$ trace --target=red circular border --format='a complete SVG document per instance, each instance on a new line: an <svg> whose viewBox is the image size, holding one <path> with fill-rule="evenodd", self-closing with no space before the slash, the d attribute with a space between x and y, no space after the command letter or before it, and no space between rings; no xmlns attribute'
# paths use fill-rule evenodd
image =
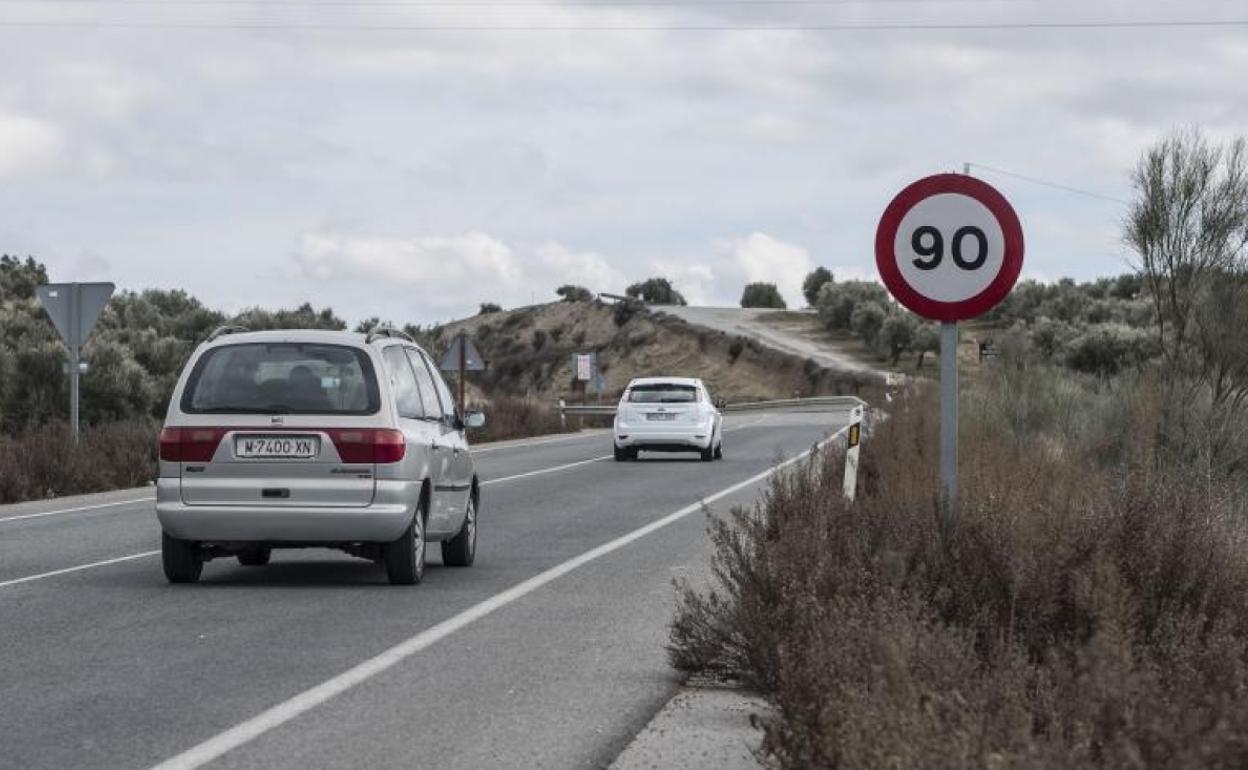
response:
<svg viewBox="0 0 1248 770"><path fill-rule="evenodd" d="M931 176L917 181L903 189L886 208L877 229L875 245L877 268L886 287L901 304L917 314L932 320L947 322L967 320L983 314L995 306L1007 296L1019 277L1023 263L1024 241L1021 224L1012 206L994 187L974 177L949 173ZM1001 270L991 284L977 295L957 302L943 302L923 296L905 281L897 264L894 249L896 234L903 218L919 202L931 196L947 193L961 194L972 198L987 207L1001 226L1004 237L1004 252Z"/></svg>

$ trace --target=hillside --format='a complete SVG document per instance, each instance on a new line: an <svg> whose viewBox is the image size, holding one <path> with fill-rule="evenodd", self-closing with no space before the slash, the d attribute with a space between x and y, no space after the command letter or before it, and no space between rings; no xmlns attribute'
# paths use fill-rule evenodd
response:
<svg viewBox="0 0 1248 770"><path fill-rule="evenodd" d="M428 342L434 350L443 351L453 336L462 330L470 334L487 362L488 370L472 377L473 390L490 395L522 395L552 399L572 393L572 354L595 352L607 385L607 396L617 395L632 377L665 374L703 377L713 393L730 401L826 394L859 394L867 397L878 381L872 374L834 371L808 359L764 347L758 341L692 325L665 313L635 306L620 306L594 302L556 302L477 316L430 330Z"/></svg>

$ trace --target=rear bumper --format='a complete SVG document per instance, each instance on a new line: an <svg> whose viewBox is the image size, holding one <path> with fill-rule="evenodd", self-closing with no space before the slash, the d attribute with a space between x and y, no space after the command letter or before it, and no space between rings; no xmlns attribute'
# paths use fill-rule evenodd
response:
<svg viewBox="0 0 1248 770"><path fill-rule="evenodd" d="M390 542L398 538L411 522L419 499L419 483L378 480L374 502L366 507L209 506L184 504L181 500L179 479L162 477L157 484L156 513L162 529L170 535L180 539L215 542L239 541L310 542L340 543L345 542Z"/></svg>
<svg viewBox="0 0 1248 770"><path fill-rule="evenodd" d="M651 428L645 425L637 426L630 425L626 428L616 428L614 432L616 446L623 448L631 448L679 451L683 449L691 450L702 450L708 448L713 440L713 427L705 425L692 425L675 428L668 427L661 429Z"/></svg>

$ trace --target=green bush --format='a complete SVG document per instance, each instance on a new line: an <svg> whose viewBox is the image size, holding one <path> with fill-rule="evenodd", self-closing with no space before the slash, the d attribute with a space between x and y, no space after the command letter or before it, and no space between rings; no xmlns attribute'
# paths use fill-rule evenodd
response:
<svg viewBox="0 0 1248 770"><path fill-rule="evenodd" d="M641 282L635 283L627 287L625 292L626 296L639 300L647 304L672 305L686 305L686 299L672 285L668 279L663 277L653 277Z"/></svg>
<svg viewBox="0 0 1248 770"><path fill-rule="evenodd" d="M757 282L748 284L744 288L740 303L742 308L772 308L783 309L787 306L776 285L772 283Z"/></svg>
<svg viewBox="0 0 1248 770"><path fill-rule="evenodd" d="M818 298L822 287L826 284L834 282L833 274L827 269L821 266L817 268L806 276L803 282L803 295L809 307L815 307L818 302Z"/></svg>
<svg viewBox="0 0 1248 770"><path fill-rule="evenodd" d="M559 287L556 291L557 296L561 297L563 301L570 302L589 302L594 300L594 294L590 290L584 287L570 284L566 284Z"/></svg>

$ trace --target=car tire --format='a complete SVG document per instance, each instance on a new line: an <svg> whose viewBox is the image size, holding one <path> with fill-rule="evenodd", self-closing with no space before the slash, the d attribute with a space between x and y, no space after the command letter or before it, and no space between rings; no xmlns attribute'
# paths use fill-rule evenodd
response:
<svg viewBox="0 0 1248 770"><path fill-rule="evenodd" d="M477 544L478 521L477 516L477 503L473 496L470 495L464 523L459 532L452 538L441 543L441 554L444 565L455 567L469 567L474 563Z"/></svg>
<svg viewBox="0 0 1248 770"><path fill-rule="evenodd" d="M425 540L423 511L418 508L412 522L400 537L393 542L384 544L382 556L390 584L397 585L414 585L420 583L423 578L427 544Z"/></svg>
<svg viewBox="0 0 1248 770"><path fill-rule="evenodd" d="M198 551L198 545L193 541L175 538L162 531L162 565L164 573L168 581L174 583L193 583L198 581L202 573L203 561Z"/></svg>
<svg viewBox="0 0 1248 770"><path fill-rule="evenodd" d="M247 549L237 554L237 558L241 566L262 566L266 565L270 562L271 554L271 548L263 546L255 546Z"/></svg>
<svg viewBox="0 0 1248 770"><path fill-rule="evenodd" d="M630 450L623 448L618 445L614 445L614 459L618 462L623 462L631 459L630 454Z"/></svg>
<svg viewBox="0 0 1248 770"><path fill-rule="evenodd" d="M716 445L714 459L719 460L723 460L723 452L722 441Z"/></svg>
<svg viewBox="0 0 1248 770"><path fill-rule="evenodd" d="M701 460L705 462L710 462L714 460L715 456L714 444L708 444L708 447L700 451Z"/></svg>

